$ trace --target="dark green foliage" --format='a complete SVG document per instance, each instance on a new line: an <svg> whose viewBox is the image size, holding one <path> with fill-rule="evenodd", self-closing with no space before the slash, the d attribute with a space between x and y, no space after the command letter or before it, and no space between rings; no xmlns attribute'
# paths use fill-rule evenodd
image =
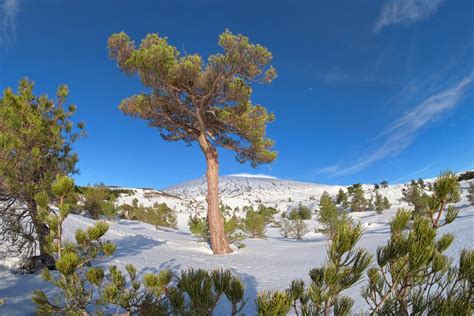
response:
<svg viewBox="0 0 474 316"><path fill-rule="evenodd" d="M244 297L244 286L240 279L233 276L229 270L216 269L212 271L188 269L182 272L176 287L182 298L184 294L189 298L189 304L185 305L181 304L182 299L174 299L174 296L170 296L171 303L175 314L182 315L211 315L216 306L221 298L225 296L232 306L232 315L236 315L242 310L245 305Z"/></svg>
<svg viewBox="0 0 474 316"><path fill-rule="evenodd" d="M258 316L282 316L287 315L290 310L291 310L292 302L290 295L284 291L276 291L272 292L264 291L259 292L255 302L256 307Z"/></svg>
<svg viewBox="0 0 474 316"><path fill-rule="evenodd" d="M161 37L157 34L149 34L138 48L126 33L112 34L108 41L109 57L116 61L119 68L127 74L137 74L145 87L150 88L150 93L144 93L132 96L122 101L120 108L125 114L149 121L152 126L159 129L163 138L170 141L182 140L187 143L198 140L199 135L205 136L208 143L213 146L222 146L237 152L237 159L242 162L248 160L254 165L273 161L276 157L276 153L270 150L274 142L265 137L266 123L273 121L273 115L268 113L263 106L250 104L251 86L254 82L269 83L276 77L276 72L271 65L272 55L264 46L251 44L247 37L226 31L219 36L219 44L224 52L209 56L206 60L196 54L186 54L181 57L177 49L169 44L166 37Z"/></svg>
<svg viewBox="0 0 474 316"><path fill-rule="evenodd" d="M409 204L409 205L414 207L414 211L416 215L423 216L426 212L428 208L428 194L425 192L424 187L420 187L419 183L413 180L407 185L402 190L403 198L401 199Z"/></svg>
<svg viewBox="0 0 474 316"><path fill-rule="evenodd" d="M457 210L447 204L457 202L459 198L459 187L456 176L450 172L445 172L438 177L433 187L432 195L427 197L427 216L414 216L410 211L400 210L390 224L391 228L391 236L387 244L377 250L377 266L370 268L367 272L369 282L362 292L363 296L370 306L372 314L383 315L387 314L448 315L454 314L468 315L472 313L473 275L472 263L474 256L472 251L462 251L459 268L452 265L452 261L445 253L455 237L450 234L445 234L437 238L437 232L438 228L450 223L456 218ZM443 213L445 217L443 223L441 220Z"/></svg>
<svg viewBox="0 0 474 316"><path fill-rule="evenodd" d="M135 213L132 213L132 218L136 217L136 219L154 225L158 227L165 227L176 228L177 224L177 216L175 211L169 207L168 207L166 203L155 203L152 207L138 208Z"/></svg>
<svg viewBox="0 0 474 316"><path fill-rule="evenodd" d="M268 219L266 216L258 211L255 211L251 208L247 210L245 218L243 220L243 230L252 238L265 238L266 226L269 224Z"/></svg>
<svg viewBox="0 0 474 316"><path fill-rule="evenodd" d="M190 215L188 222L188 226L192 234L200 239L205 241L209 240L209 228L207 222L207 218L205 217L198 217L197 215L193 216Z"/></svg>
<svg viewBox="0 0 474 316"><path fill-rule="evenodd" d="M85 313L87 306L94 303L92 293L89 289L90 284L100 283L104 273L97 270L88 269L90 261L109 256L115 251L115 245L101 240L102 236L107 232L108 226L102 222L98 222L96 226L90 227L87 231L79 230L76 233L76 244L65 244L63 253L56 265L59 275L54 277L46 268L43 273L43 278L53 284L60 290L60 294L50 298L41 290L34 291L32 299L37 305L37 313L41 315L60 314L67 314L76 315Z"/></svg>
<svg viewBox="0 0 474 316"><path fill-rule="evenodd" d="M364 195L365 193L361 184L355 184L349 187L348 186L348 191L350 198L350 210L353 212L362 212L367 210L369 205L368 201L367 200Z"/></svg>
<svg viewBox="0 0 474 316"><path fill-rule="evenodd" d="M230 242L235 244L239 249L246 246L241 242L245 237L242 233L238 231L242 227L241 221L235 214L231 216L229 212L230 208L223 205L221 205L221 212L223 215L227 214L228 216L223 216L224 226L224 231L228 238ZM206 217L200 217L196 215L190 215L188 222L188 226L191 233L199 239L203 241L209 241L210 237L209 232L209 228Z"/></svg>
<svg viewBox="0 0 474 316"><path fill-rule="evenodd" d="M336 201L335 202L338 206L341 211L346 211L349 207L349 203L347 193L341 188L340 188L336 197Z"/></svg>
<svg viewBox="0 0 474 316"><path fill-rule="evenodd" d="M299 207L294 208L290 211L288 215L288 219L293 220L307 220L311 219L312 212L310 208L306 206L305 206L300 203L298 206Z"/></svg>
<svg viewBox="0 0 474 316"><path fill-rule="evenodd" d="M265 206L262 204L261 203L258 207L258 213L262 215L267 223L270 223L274 221L274 214L275 216L278 212L278 210L277 209L273 207L269 207Z"/></svg>
<svg viewBox="0 0 474 316"><path fill-rule="evenodd" d="M328 238L332 239L336 232L337 227L340 220L340 215L339 211L337 207L334 203L330 195L325 191L321 196L319 204L319 212L317 213L317 217L318 221L322 227L319 230L329 237Z"/></svg>
<svg viewBox="0 0 474 316"><path fill-rule="evenodd" d="M75 129L72 117L77 109L75 105L64 106L69 92L67 86L58 86L56 101L44 95L36 97L33 93L34 83L26 79L20 81L17 94L10 88L5 89L0 97L0 199L0 243L9 244L8 251L16 255L30 256L35 254L38 249L42 254L47 252L48 245L47 236L49 232L47 226L41 221L35 199L36 195L41 192L51 193L51 184L58 175L69 175L76 172L77 155L72 151L72 145L82 134L83 123L79 123Z"/></svg>
<svg viewBox="0 0 474 316"><path fill-rule="evenodd" d="M467 171L459 175L458 180L459 181L469 180L474 179L474 171Z"/></svg>
<svg viewBox="0 0 474 316"><path fill-rule="evenodd" d="M388 186L388 182L385 180L384 180L380 183L380 187L383 188L387 188Z"/></svg>
<svg viewBox="0 0 474 316"><path fill-rule="evenodd" d="M82 210L89 214L92 218L97 219L101 217L99 216L104 216L110 219L114 218L117 212L114 203L118 195L111 193L114 192L102 184L96 184L98 185L87 187L80 187L79 190L82 193L84 201L82 206Z"/></svg>
<svg viewBox="0 0 474 316"><path fill-rule="evenodd" d="M72 194L74 194L74 181L69 177L62 175L58 175L51 188L52 194L52 199L50 200L46 191L37 194L35 198L39 211L39 218L45 223L46 223L49 229L49 233L47 237L48 244L46 248L50 254L56 252L59 258L61 257L62 245L61 241L62 237L62 225L69 213L71 208L71 205L67 203L68 197ZM50 210L51 204L52 204L58 208L57 212Z"/></svg>
<svg viewBox="0 0 474 316"><path fill-rule="evenodd" d="M353 302L349 297L340 296L342 291L349 288L358 282L362 277L365 270L372 260L366 249L356 248L355 246L362 234L363 230L361 225L355 225L350 220L345 220L340 223L332 241L328 247L328 258L324 266L312 269L309 273L311 280L309 286L305 287L304 282L300 280L293 281L290 287L286 292L285 297L290 297L290 304L294 309L296 315L328 315L332 313L336 315L350 315L351 309ZM266 298L272 298L270 294L266 293ZM286 301L273 299L277 302Z"/></svg>
<svg viewBox="0 0 474 316"><path fill-rule="evenodd" d="M43 315L88 315L91 310L98 314L104 314L104 309L113 310L115 314L123 311L127 314L150 315L210 315L219 302L225 296L224 302L231 305L231 315L236 315L241 312L246 302L244 298L244 285L240 279L232 275L229 270L216 270L210 271L189 269L181 272L176 285L171 285L172 273L165 269L156 274L145 274L142 280L138 280L136 268L129 264L125 265L126 275L115 266L109 266L107 272L100 266L90 268L90 263L94 260L109 256L115 251L115 245L101 240L102 236L108 231L108 226L102 222L98 222L95 227L91 227L86 231L80 230L76 231L76 243L65 245L63 254L56 264L60 276L54 276L47 270L43 272L43 277L57 287L59 292L50 297L40 290L34 291L32 299L37 306L36 314Z"/></svg>
<svg viewBox="0 0 474 316"><path fill-rule="evenodd" d="M168 207L166 203L155 203L152 207L136 206L126 204L119 206L122 216L128 219L141 221L155 226L158 228L160 227L177 228L177 216L176 211Z"/></svg>
<svg viewBox="0 0 474 316"><path fill-rule="evenodd" d="M384 210L390 209L391 205L387 197L383 197L380 193L376 192L375 197L373 204L374 210L379 214L383 213Z"/></svg>

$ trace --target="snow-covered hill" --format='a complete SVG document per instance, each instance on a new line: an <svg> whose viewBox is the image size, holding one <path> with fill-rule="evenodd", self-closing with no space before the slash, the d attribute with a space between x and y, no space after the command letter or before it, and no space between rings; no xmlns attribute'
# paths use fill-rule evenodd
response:
<svg viewBox="0 0 474 316"><path fill-rule="evenodd" d="M346 188L345 186L331 185L285 180L263 175L240 174L219 177L219 187L221 202L233 208L245 206L262 204L274 207L281 211L286 211L301 203L315 209L322 193L326 191L335 196L340 188ZM205 198L207 193L206 177L202 177L167 188L161 191L146 189L135 189L135 194L131 196L123 196L119 199L118 204L129 203L136 197L143 205L148 206L157 203L166 203L171 207L182 213L202 212L206 210ZM388 197L393 206L401 206L401 191L402 185L395 185L387 188L378 189L381 194ZM370 198L374 193L374 185L363 185L366 195Z"/></svg>

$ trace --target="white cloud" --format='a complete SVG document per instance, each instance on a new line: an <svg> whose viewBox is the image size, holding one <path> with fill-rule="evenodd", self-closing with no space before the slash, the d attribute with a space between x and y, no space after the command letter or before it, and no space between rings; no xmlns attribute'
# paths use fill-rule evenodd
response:
<svg viewBox="0 0 474 316"><path fill-rule="evenodd" d="M11 41L15 33L15 21L16 15L18 11L18 0L6 0L0 7L0 45L4 45Z"/></svg>
<svg viewBox="0 0 474 316"><path fill-rule="evenodd" d="M377 136L378 139L383 139L381 145L376 149L352 165L345 167L338 165L332 166L318 170L316 174L325 173L337 176L355 173L365 168L376 161L396 156L408 147L413 141L419 129L437 120L440 116L445 114L452 110L460 101L474 80L474 73L457 82L454 86L445 89L427 98L418 105L411 111L405 114L397 120L387 129Z"/></svg>
<svg viewBox="0 0 474 316"><path fill-rule="evenodd" d="M379 17L375 23L373 29L376 32L387 26L399 24L408 25L416 22L416 21L428 18L436 12L444 0L389 0L382 9Z"/></svg>

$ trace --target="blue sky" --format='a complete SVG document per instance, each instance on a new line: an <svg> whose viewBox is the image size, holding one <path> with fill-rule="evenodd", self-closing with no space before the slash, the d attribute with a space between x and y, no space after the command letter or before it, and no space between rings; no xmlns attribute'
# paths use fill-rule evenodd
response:
<svg viewBox="0 0 474 316"><path fill-rule="evenodd" d="M279 157L274 163L255 168L237 163L232 152L220 149L220 174L258 173L303 181L345 184L360 182L373 183L385 179L391 182L401 182L420 177L431 177L446 169L462 170L474 167L474 73L474 5L472 1L412 0L298 1L242 1L44 0L0 0L0 88L15 87L19 79L26 76L36 82L36 92L53 96L57 85L67 83L71 91L69 101L78 106L77 120L86 121L88 135L74 146L80 157L80 174L75 177L79 184L103 182L111 185L164 187L205 174L205 162L197 145L187 147L182 143L169 143L161 139L156 131L146 126L146 122L124 116L118 109L119 100L143 90L138 79L125 76L107 56L106 40L113 32L126 31L137 43L148 33L160 33L181 50L206 56L219 51L216 38L225 28L248 36L251 41L268 47L272 52L279 77L271 85L255 86L252 101L269 107L277 119L268 128L268 135L275 140Z"/></svg>

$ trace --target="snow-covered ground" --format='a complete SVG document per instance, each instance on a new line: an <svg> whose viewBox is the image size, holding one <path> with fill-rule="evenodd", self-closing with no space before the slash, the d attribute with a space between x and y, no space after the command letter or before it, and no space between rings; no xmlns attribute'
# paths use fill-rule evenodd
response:
<svg viewBox="0 0 474 316"><path fill-rule="evenodd" d="M139 198L139 203L150 205L156 202L165 202L179 211L177 230L158 230L153 226L135 221L121 220L117 222L110 222L110 229L105 238L115 241L117 245L117 251L105 264L114 264L121 267L128 263L134 264L140 273L155 272L165 268L177 271L189 267L211 269L222 267L230 269L240 276L246 285L246 297L250 298L244 311L247 316L255 314L253 299L260 289L285 289L293 279L309 280L308 272L312 268L321 264L325 260L327 240L322 234L312 232L307 234L302 241L281 238L276 228L268 228L266 240L252 239L245 240L246 247L226 256L214 256L206 243L196 241L188 231L187 222L189 214L203 211L206 207L204 199L206 190L205 179L198 179L161 191L137 189L135 195L120 198L120 203L130 203L135 198ZM276 206L281 212L301 202L314 208L324 190L335 195L340 187L260 177L228 176L221 179L221 194L223 202L233 207L261 203L271 206ZM38 275L15 275L5 268L0 268L0 298L4 298L6 302L0 309L0 315L29 315L34 313L34 305L30 298L33 290L40 288L48 292L53 288ZM350 214L365 225L366 231L359 245L364 247L374 254L377 247L383 245L389 236L389 220L396 212L398 208L406 205L400 201L401 193L401 184L379 190L383 195L387 196L392 204L392 208L380 215L372 211ZM456 258L462 248L472 248L474 236L474 207L468 205L466 198L468 182L462 182L463 198L457 206L461 209L457 220L452 224L442 228L440 232L452 232L456 237L448 253ZM92 219L70 214L65 223L66 238L72 238L74 230L95 224ZM365 302L360 298L360 284L349 290L348 294L356 301L354 311L366 308ZM318 224L314 219L307 223L312 229ZM373 189L372 185L363 187L368 191Z"/></svg>

